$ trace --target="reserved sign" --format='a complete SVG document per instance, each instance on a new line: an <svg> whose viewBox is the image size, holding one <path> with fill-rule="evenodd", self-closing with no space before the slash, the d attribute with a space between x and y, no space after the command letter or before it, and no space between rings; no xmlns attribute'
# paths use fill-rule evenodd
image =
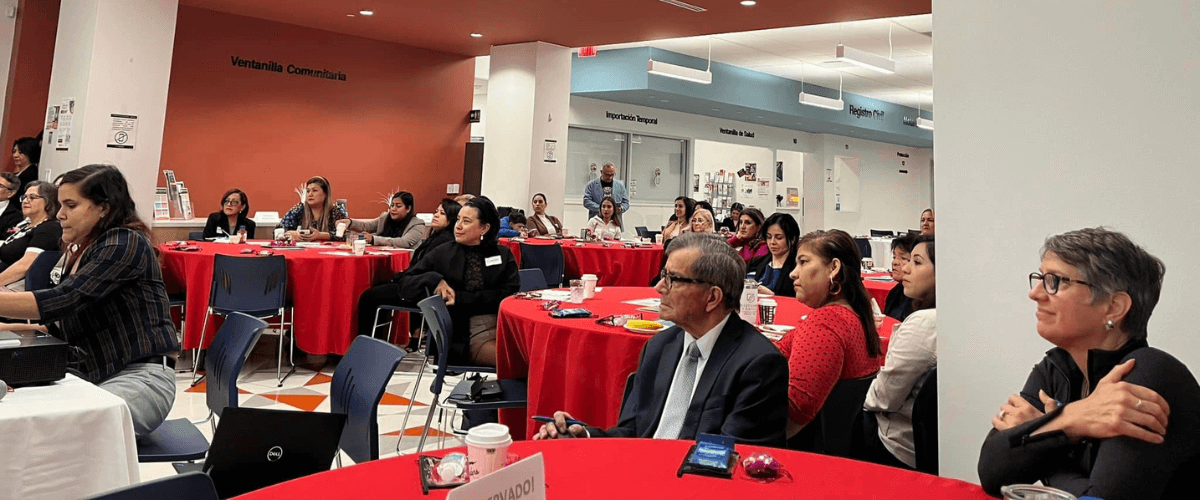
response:
<svg viewBox="0 0 1200 500"><path fill-rule="evenodd" d="M452 490L447 496L447 500L545 500L545 472L543 456L538 453Z"/></svg>

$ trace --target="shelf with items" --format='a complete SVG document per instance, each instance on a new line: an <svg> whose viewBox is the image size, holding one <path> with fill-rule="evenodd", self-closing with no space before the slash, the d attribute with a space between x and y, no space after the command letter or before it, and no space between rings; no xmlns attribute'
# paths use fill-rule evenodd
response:
<svg viewBox="0 0 1200 500"><path fill-rule="evenodd" d="M711 204L715 212L713 215L715 220L722 215L728 216L730 214L729 207L735 202L736 190L736 176L732 173L727 173L723 170L716 172L710 172L706 174L704 189L704 200Z"/></svg>

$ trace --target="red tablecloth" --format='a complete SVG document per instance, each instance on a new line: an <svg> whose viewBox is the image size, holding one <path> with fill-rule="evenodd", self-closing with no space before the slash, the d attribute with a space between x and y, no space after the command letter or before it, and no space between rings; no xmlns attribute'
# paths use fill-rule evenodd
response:
<svg viewBox="0 0 1200 500"><path fill-rule="evenodd" d="M362 292L374 284L390 279L394 274L408 267L412 254L408 251L390 252L386 255L342 256L321 253L341 250L330 245L300 250L276 250L276 255L286 256L288 272L288 294L293 300L296 347L310 354L344 354L357 333L357 301ZM245 249L262 250L258 244L236 245L214 243L192 242L202 250L193 252L175 251L170 245L162 244L164 278L169 289L186 290L186 316L183 348L190 349L198 346L209 300L215 254L238 255ZM220 322L217 316L209 319L204 348L210 343Z"/></svg>
<svg viewBox="0 0 1200 500"><path fill-rule="evenodd" d="M598 325L594 319L552 319L541 307L542 301L510 298L501 303L497 331L497 368L500 379L524 378L528 380L528 402L526 408L500 411L501 422L509 426L516 439L531 438L536 426L526 426L533 415L550 415L555 411L564 410L581 420L602 428L617 424L626 378L637 369L640 352L651 335L632 332L621 327ZM623 301L659 297L656 291L647 287L606 287L582 305L598 316L638 313L638 307ZM781 297L776 299L778 305L775 324L798 325L811 309L794 299ZM894 320L887 317L880 331L885 353ZM645 319L657 319L657 314L645 312Z"/></svg>
<svg viewBox="0 0 1200 500"><path fill-rule="evenodd" d="M617 243L605 248L604 244L592 243L577 244L574 240L558 240L530 238L524 242L531 245L551 245L561 243L564 257L564 280L580 278L583 274L596 274L599 286L648 286L652 278L658 275L661 268L663 248L660 244L649 247L626 248ZM503 237L500 242L510 248L519 264L521 258L520 244Z"/></svg>
<svg viewBox="0 0 1200 500"><path fill-rule="evenodd" d="M743 457L757 451L770 452L792 476L769 483L762 483L746 476L739 466L731 480L691 474L676 478L676 472L692 442L672 440L621 439L566 439L562 440L515 442L509 451L525 458L541 451L545 462L546 498L579 500L598 499L717 499L721 498L784 499L992 500L979 486L962 481L835 457L779 449L737 445L737 450ZM449 490L435 489L422 496L416 456L408 455L360 464L314 475L273 486L235 498L244 500L357 498L444 499ZM430 453L436 455L465 450L457 448Z"/></svg>
<svg viewBox="0 0 1200 500"><path fill-rule="evenodd" d="M888 293L895 287L897 283L890 280L890 273L867 273L863 275L864 286L870 294L877 302L881 310L884 308ZM883 278L888 277L889 281L879 281L869 278Z"/></svg>

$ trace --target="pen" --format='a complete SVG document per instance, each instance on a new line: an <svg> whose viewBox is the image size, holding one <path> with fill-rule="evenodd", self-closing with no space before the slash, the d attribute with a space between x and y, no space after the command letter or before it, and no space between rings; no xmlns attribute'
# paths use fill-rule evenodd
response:
<svg viewBox="0 0 1200 500"><path fill-rule="evenodd" d="M539 422L548 423L552 423L556 421L553 417L539 416L533 416L532 419ZM578 420L572 419L566 419L567 425L579 425L585 427L589 427L586 423Z"/></svg>

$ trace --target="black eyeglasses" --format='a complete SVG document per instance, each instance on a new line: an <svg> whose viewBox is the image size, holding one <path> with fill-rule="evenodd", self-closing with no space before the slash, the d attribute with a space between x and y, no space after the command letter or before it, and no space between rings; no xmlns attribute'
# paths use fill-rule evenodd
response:
<svg viewBox="0 0 1200 500"><path fill-rule="evenodd" d="M709 282L702 280L684 277L670 274L664 269L660 273L660 280L664 285L667 290L671 290L675 283L690 284L702 284L712 286L716 286Z"/></svg>
<svg viewBox="0 0 1200 500"><path fill-rule="evenodd" d="M22 195L19 199L19 201L23 203L27 200L31 201L34 200L44 200L45 198L39 195Z"/></svg>
<svg viewBox="0 0 1200 500"><path fill-rule="evenodd" d="M1092 286L1091 284L1078 279L1074 279L1049 273L1045 274L1034 272L1029 275L1030 285L1031 289L1036 286L1036 282L1041 282L1045 291L1050 295L1054 295L1058 292L1060 284L1064 282L1069 283L1073 283L1086 286Z"/></svg>
<svg viewBox="0 0 1200 500"><path fill-rule="evenodd" d="M229 199L224 201L223 204L226 205L240 205L241 203L240 199Z"/></svg>

